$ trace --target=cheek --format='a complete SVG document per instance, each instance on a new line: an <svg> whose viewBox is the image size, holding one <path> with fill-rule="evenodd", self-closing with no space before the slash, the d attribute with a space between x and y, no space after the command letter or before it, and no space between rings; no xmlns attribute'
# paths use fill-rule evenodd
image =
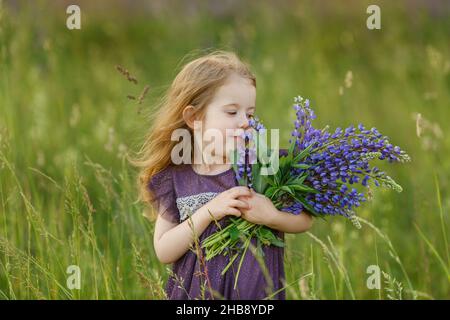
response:
<svg viewBox="0 0 450 320"><path fill-rule="evenodd" d="M203 130L205 131L209 129L215 129L221 131L225 138L226 134L226 130L229 129L233 129L237 128L236 122L235 119L232 119L225 114L219 114L215 116L210 118L206 118L204 122L203 123Z"/></svg>
<svg viewBox="0 0 450 320"><path fill-rule="evenodd" d="M220 120L221 116L217 114L209 114L205 116L205 117L202 124L204 130L213 129L220 129L222 125Z"/></svg>

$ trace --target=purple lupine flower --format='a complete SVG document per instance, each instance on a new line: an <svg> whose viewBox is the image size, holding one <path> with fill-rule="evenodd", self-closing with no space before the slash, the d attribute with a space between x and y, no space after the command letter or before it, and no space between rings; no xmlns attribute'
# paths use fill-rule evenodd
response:
<svg viewBox="0 0 450 320"><path fill-rule="evenodd" d="M374 159L385 160L389 162L404 162L410 160L409 156L397 146L390 144L387 137L383 137L376 128L368 130L361 123L357 127L351 126L344 129L338 128L331 134L326 129L322 130L316 129L312 125L315 115L310 106L310 101L299 96L293 100L297 118L294 122L294 129L291 135L295 140L296 147L295 152L300 152L311 145L310 154L301 163L308 165L308 169L292 169L292 175L299 175L307 171L306 184L319 192L315 194L310 193L305 196L306 201L317 213L350 216L354 209L366 200L364 194L357 192L355 188L349 190L347 184L352 185L359 184L365 188L371 180L377 186L386 186L401 192L401 187L393 180L383 172L379 171L376 167L370 167L369 161Z"/></svg>
<svg viewBox="0 0 450 320"><path fill-rule="evenodd" d="M297 202L296 202L291 205L284 207L281 209L282 211L289 212L296 215L300 214L303 210L304 209L302 204Z"/></svg>
<svg viewBox="0 0 450 320"><path fill-rule="evenodd" d="M251 117L249 123L250 129L244 131L241 135L244 141L244 145L238 147L237 172L235 173L238 180L244 179L245 183L248 187L252 188L252 164L256 163L257 159L257 152L255 140L255 135L264 133L266 129L257 117Z"/></svg>

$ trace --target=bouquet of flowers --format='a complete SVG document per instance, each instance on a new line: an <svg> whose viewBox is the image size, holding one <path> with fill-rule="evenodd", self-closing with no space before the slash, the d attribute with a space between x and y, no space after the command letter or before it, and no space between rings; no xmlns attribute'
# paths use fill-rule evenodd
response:
<svg viewBox="0 0 450 320"><path fill-rule="evenodd" d="M310 101L299 96L294 99L294 107L296 114L289 150L282 152L266 148L266 130L256 117L250 120L253 130L244 132L245 146L234 151L234 170L240 185L247 186L269 198L277 209L294 214L300 214L305 211L314 216L320 217L340 215L352 220L356 226L360 227L354 211L367 199L365 193L357 190L354 186L368 187L371 182L376 186L386 187L401 192L402 188L388 175L370 163L377 159L392 162L407 162L411 158L397 146L393 146L386 137L379 133L376 128L367 129L361 124L356 127L352 126L345 129L338 128L332 133L328 128L316 129L311 125L316 116L310 106ZM232 218L231 223L203 241L202 247L205 248L207 261L220 254L232 256L229 263L222 273L223 275L242 252L239 268L253 236L257 239L257 250L263 256L262 245L284 246L283 241L276 237L269 228L262 225L255 225L241 218ZM264 168L267 172L267 159L263 159L263 155L278 156L279 166L278 171L271 175L262 175Z"/></svg>

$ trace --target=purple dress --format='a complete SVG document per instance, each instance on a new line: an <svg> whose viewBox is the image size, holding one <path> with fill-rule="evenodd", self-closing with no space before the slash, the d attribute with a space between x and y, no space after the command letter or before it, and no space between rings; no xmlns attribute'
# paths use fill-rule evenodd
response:
<svg viewBox="0 0 450 320"><path fill-rule="evenodd" d="M235 275L237 271L241 256L238 257L222 277L221 273L230 260L229 255L219 255L206 262L201 266L200 262L193 250L189 250L178 260L172 265L172 273L169 277L165 290L169 299L219 299L236 300L263 299L270 295L272 299L285 299L284 249L280 247L262 245L264 254L263 258L268 274L264 275L261 265L253 255L249 248L246 252L238 279L236 289L234 289ZM154 204L162 218L178 223L183 222L188 216L220 193L226 190L238 185L233 169L214 175L202 175L195 172L190 164L172 165L155 175L149 183L149 187L156 196ZM213 221L199 237L200 243L210 235L217 231L217 226ZM226 216L218 222L223 227L227 225L233 216ZM276 230L272 230L278 237L284 240L284 233ZM256 248L256 239L252 238L252 243Z"/></svg>

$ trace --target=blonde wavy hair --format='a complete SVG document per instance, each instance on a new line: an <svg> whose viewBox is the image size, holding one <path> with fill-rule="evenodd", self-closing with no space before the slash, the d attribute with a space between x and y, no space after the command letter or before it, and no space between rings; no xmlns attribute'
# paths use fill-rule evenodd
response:
<svg viewBox="0 0 450 320"><path fill-rule="evenodd" d="M229 76L234 73L251 80L256 88L256 79L248 65L239 59L235 53L224 51L214 51L189 62L183 66L162 98L159 107L154 115L153 122L147 134L143 145L137 154L136 158L130 160L132 164L140 169L138 177L138 186L139 192L138 201L142 201L150 205L153 197L148 187L149 182L154 175L163 170L171 164L171 152L177 141L171 141L172 132L176 129L183 128L191 130L184 121L183 114L185 107L191 105L195 108L194 113L199 119L203 118L206 108L214 96L218 88L224 84ZM148 213L144 214L149 217Z"/></svg>

